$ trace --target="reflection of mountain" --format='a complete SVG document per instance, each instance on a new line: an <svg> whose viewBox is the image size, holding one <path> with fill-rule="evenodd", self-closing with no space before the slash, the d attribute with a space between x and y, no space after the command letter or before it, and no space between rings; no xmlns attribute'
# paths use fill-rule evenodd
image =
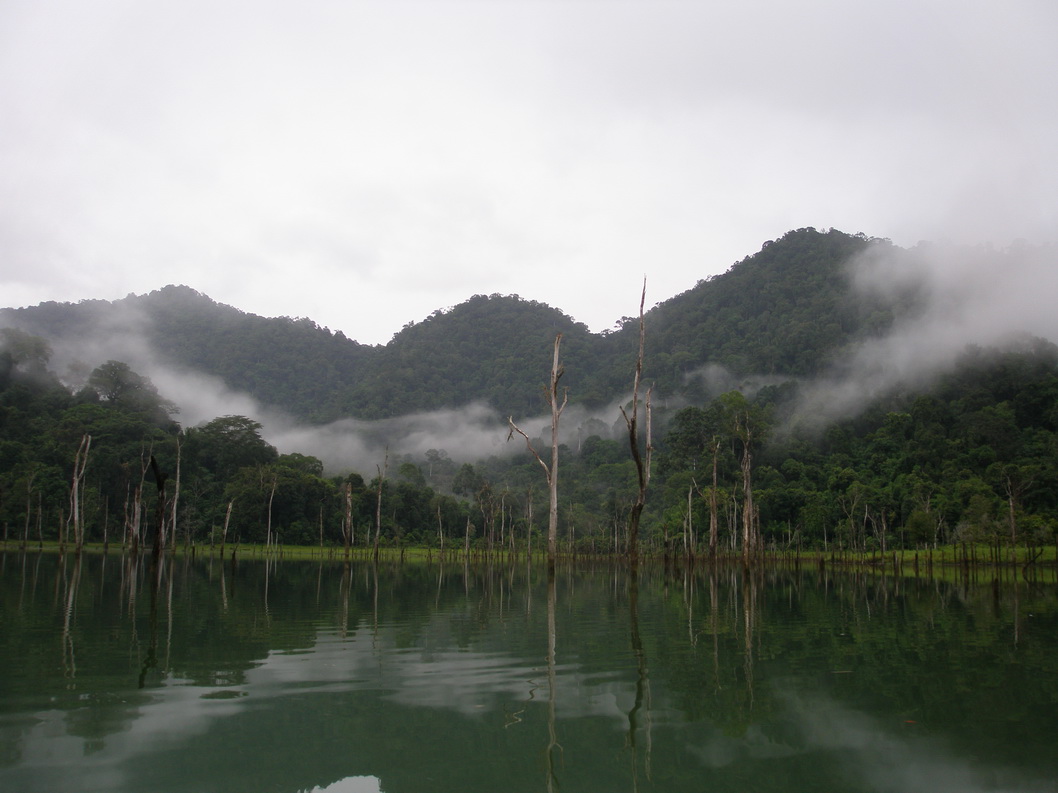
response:
<svg viewBox="0 0 1058 793"><path fill-rule="evenodd" d="M128 616L127 569L116 559L85 558L69 630L78 656L77 678L62 677L62 644L47 631L64 625L61 569L46 556L25 579L10 556L0 571L0 790L111 790L342 791L340 781L373 776L387 793L433 790L540 790L548 735L548 611L544 571L453 569L412 566L379 568L377 618L374 576L369 567L280 562L268 574L268 609L264 607L265 566L246 561L220 575L221 565L173 560L162 589L174 595L159 602L158 664L141 692L135 686L147 641L147 596L137 598L135 621ZM1054 590L1020 594L1021 613L1034 615L1013 649L1012 610L991 592L902 583L899 591L877 582L776 575L747 595L742 574L662 576L658 571L641 571L632 624L625 575L558 572L555 656L558 790L632 789L628 751L629 714L650 727L650 781L640 775L638 788L675 791L731 787L751 777L759 789L796 789L800 780L834 778L847 790L921 790L898 773L877 782L869 762L906 755L927 771L943 770L971 791L985 789L976 768L1035 768L1026 778L1058 770L1043 746L1054 733L1058 612ZM993 690L1016 708L998 738ZM942 752L926 740L926 731L946 744ZM752 698L747 677L747 651L752 655Z"/></svg>

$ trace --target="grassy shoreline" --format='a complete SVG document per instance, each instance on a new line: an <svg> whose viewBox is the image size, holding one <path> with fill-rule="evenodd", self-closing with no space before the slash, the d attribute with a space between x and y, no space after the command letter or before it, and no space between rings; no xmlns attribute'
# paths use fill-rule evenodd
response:
<svg viewBox="0 0 1058 793"><path fill-rule="evenodd" d="M1058 548L1052 545L1033 549L1019 547L1015 558L1009 547L1001 549L999 560L994 559L994 548L979 546L944 546L932 549L858 552L843 550L766 551L756 558L756 564L763 566L816 566L840 568L859 568L898 571L918 571L930 567L1021 568L1038 567L1043 568L1058 567ZM341 546L263 545L259 544L197 545L175 544L165 550L169 556L212 556L230 559L263 559L370 560L376 558L375 548L358 545L347 550ZM442 560L441 550L435 547L408 546L402 547L382 546L377 551L378 561L432 562ZM526 560L525 549L471 549L468 554L462 546L444 550L443 560ZM9 552L76 553L74 546L53 540L23 544L21 540L0 540L0 551ZM710 564L705 554L690 557L680 554L643 553L643 561L701 565ZM625 556L569 550L559 553L559 561L600 560L623 561ZM85 543L82 553L128 555L130 550L118 544ZM741 564L741 556L725 555L716 560L720 565ZM534 550L531 554L531 561L546 561L545 554ZM141 546L138 555L148 557L154 552L150 546Z"/></svg>

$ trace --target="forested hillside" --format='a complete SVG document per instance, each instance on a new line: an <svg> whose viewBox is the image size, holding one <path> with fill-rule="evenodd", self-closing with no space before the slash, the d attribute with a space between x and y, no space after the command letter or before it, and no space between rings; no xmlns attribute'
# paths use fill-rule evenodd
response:
<svg viewBox="0 0 1058 793"><path fill-rule="evenodd" d="M546 372L555 333L563 333L563 357L571 402L599 406L614 402L628 391L638 337L637 322L626 322L615 333L595 334L556 308L515 296L479 295L403 328L385 347L365 346L316 325L310 319L261 318L218 303L186 287L169 286L155 292L110 303L101 300L2 310L0 322L46 338L58 353L71 346L83 351L86 339L99 340L87 349L99 359L80 361L85 372L108 359L125 359L133 341L141 342L135 353L156 363L217 375L230 387L306 421L327 422L341 417L378 418L485 402L503 415L539 412L541 372ZM872 245L888 244L834 231L803 229L788 234L717 276L649 310L645 376L663 394L674 397L687 389L701 397L701 383L687 377L707 364L719 364L735 374L802 375L817 373L845 349L868 334L886 329L898 307L881 303L866 305L850 294L846 268L850 258ZM628 284L630 315L638 308L638 284Z"/></svg>
<svg viewBox="0 0 1058 793"><path fill-rule="evenodd" d="M510 296L479 296L406 327L385 347L365 347L304 320L260 318L223 306L184 287L168 287L145 297L7 311L0 346L0 518L5 538L23 542L54 538L148 542L158 514L180 542L271 541L335 544L468 543L480 547L539 545L547 493L538 463L520 446L468 461L464 446L382 454L362 470L326 470L311 448L282 455L262 437L262 426L247 415L222 415L195 427L181 426L176 406L125 359L61 360L57 349L80 339L79 355L113 349L215 374L233 386L315 422L339 416L386 417L485 400L502 416L540 413L554 335L560 332L570 400L597 406L625 397L631 386L639 322L630 320L610 334L594 334L555 308ZM647 313L646 382L653 382L654 465L643 518L642 544L650 550L695 553L790 547L875 549L980 543L994 559L1021 547L1022 560L1055 543L1058 514L1058 347L1050 340L1024 335L987 347L967 346L950 366L863 392L856 410L824 419L817 380L864 341L921 312L925 295L907 287L865 297L850 288L849 261L866 250L902 254L885 241L805 229L788 234L719 275ZM626 521L636 494L636 471L617 411L581 419L561 449L560 536L566 548L627 551ZM169 490L157 489L152 455ZM403 423L370 424L376 435Z"/></svg>
<svg viewBox="0 0 1058 793"><path fill-rule="evenodd" d="M893 249L889 242L848 235L837 231L821 232L803 228L765 245L760 252L743 260L724 274L698 284L694 289L661 303L649 314L647 376L676 390L685 374L706 363L717 364L739 375L811 376L819 374L865 338L887 332L896 316L912 308L907 299L892 301L858 295L851 289L849 263L872 246Z"/></svg>
<svg viewBox="0 0 1058 793"><path fill-rule="evenodd" d="M540 412L542 374L549 370L555 334L562 333L564 358L568 361L566 385L575 391L585 376L578 371L592 364L594 338L585 326L550 306L513 296L477 295L446 312L438 311L420 323L408 325L380 350L362 377L346 396L343 406L345 414L376 418L462 405L481 400L501 411L522 414Z"/></svg>
<svg viewBox="0 0 1058 793"><path fill-rule="evenodd" d="M310 319L264 318L216 302L186 287L169 286L146 295L128 297L117 302L86 301L76 304L45 303L31 308L3 311L0 322L47 339L54 349L69 353L83 373L108 359L133 357L141 367L149 360L158 365L177 367L220 377L231 389L247 393L264 404L285 409L307 421L325 421L337 417L344 395L354 388L378 351L317 326ZM59 374L76 383L76 376L65 370ZM100 360L84 360L94 353Z"/></svg>

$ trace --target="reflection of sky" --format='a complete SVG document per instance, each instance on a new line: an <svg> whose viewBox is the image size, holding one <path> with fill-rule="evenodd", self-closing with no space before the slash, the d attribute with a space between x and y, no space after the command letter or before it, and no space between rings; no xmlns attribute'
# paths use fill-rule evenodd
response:
<svg viewBox="0 0 1058 793"><path fill-rule="evenodd" d="M801 756L825 755L829 758L837 758L849 789L885 793L984 793L988 791L1058 791L1058 780L1029 780L1016 771L980 765L954 754L941 740L922 735L914 721L891 727L865 714L846 707L826 697L790 692L779 694L785 708L779 719L784 723L783 736L776 737L755 724L738 737L727 736L717 729L706 742L692 750L706 767L717 768L743 763Z"/></svg>
<svg viewBox="0 0 1058 793"><path fill-rule="evenodd" d="M394 648L392 639L385 630L373 636L364 631L344 641L332 633L321 633L311 651L273 652L245 677L253 695L279 696L293 688L332 691L367 689L384 691L392 701L405 705L453 710L463 715L481 714L500 700L517 701L547 698L547 677L544 659L521 658L508 653L452 649ZM619 669L606 674L585 674L575 663L564 663L555 666L562 682L558 717L609 716L624 722L634 696Z"/></svg>
<svg viewBox="0 0 1058 793"><path fill-rule="evenodd" d="M371 776L355 776L342 779L324 787L316 786L305 793L382 793L378 778Z"/></svg>
<svg viewBox="0 0 1058 793"><path fill-rule="evenodd" d="M399 625L373 631L362 629L342 637L330 630L320 632L311 648L270 652L246 673L244 685L228 688L197 687L172 676L142 693L144 701L122 704L125 729L96 740L72 733L77 711L48 710L32 714L34 723L21 738L19 766L0 772L0 788L23 791L126 791L154 787L143 776L144 760L191 746L191 738L207 735L218 724L241 714L265 719L279 713L276 700L289 696L374 692L403 709L445 710L466 718L491 717L513 703L542 702L548 699L547 672L543 657L524 657L515 653L458 649L441 639L424 648L408 648L406 631ZM701 764L703 775L751 764L798 760L810 766L820 756L830 768L837 757L849 789L889 793L982 793L995 790L1056 791L1054 782L1029 782L1001 769L987 768L962 758L938 741L902 724L889 725L823 697L787 692L779 696L780 710L736 733L704 720L688 731L686 717L674 706L662 679L653 679L638 725L645 731L648 716L655 743L674 742ZM624 658L590 674L571 651L558 659L558 719L594 719L607 725L606 732L619 733L628 729L628 714L634 705L634 672ZM385 784L385 769L370 767L376 776L348 776L321 787L306 770L305 793L378 793ZM437 615L423 634L442 635L446 615Z"/></svg>
<svg viewBox="0 0 1058 793"><path fill-rule="evenodd" d="M450 710L468 717L482 716L506 703L547 699L547 674L542 659L521 658L505 653L431 647L428 651L396 647L398 627L348 633L344 640L334 631L321 631L311 649L272 651L245 674L245 684L230 688L199 687L179 678L166 677L158 687L141 692L148 700L127 710L123 722L131 728L109 733L88 752L85 738L70 733L70 712L54 710L32 714L36 723L23 734L20 743L21 760L14 772L20 791L103 790L140 790L142 782L129 776L132 761L180 746L195 736L205 735L216 722L265 706L273 698L302 694L335 694L352 691L377 691L401 706ZM558 717L595 716L613 720L616 729L625 725L633 694L616 669L612 674L584 674L574 663L556 666L562 683ZM375 790L355 776L347 787L318 788L329 792Z"/></svg>

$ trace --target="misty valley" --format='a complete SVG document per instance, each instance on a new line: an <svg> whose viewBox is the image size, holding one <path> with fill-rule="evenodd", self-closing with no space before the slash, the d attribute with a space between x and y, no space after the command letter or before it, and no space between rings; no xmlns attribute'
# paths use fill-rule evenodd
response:
<svg viewBox="0 0 1058 793"><path fill-rule="evenodd" d="M1028 312L1008 311L989 321L971 277L958 292L937 294L941 259L958 255L976 264L970 274L1002 266L1011 280L1047 251L1028 248L994 253L923 246L909 251L863 235L800 228L717 276L622 323L611 333L596 335L555 309L511 296L478 296L401 330L385 347L365 347L304 320L254 318L178 286L116 303L49 304L0 312L0 520L7 547L103 545L184 547L291 544L348 549L428 548L482 553L539 551L553 530L561 553L708 557L799 553L856 554L897 566L927 553L976 564L1054 564L1058 519L1058 349ZM548 478L520 438L509 437L509 419L545 461L554 446L558 462L554 527L550 526ZM545 385L559 337L562 417L550 435ZM638 413L634 442L624 418Z"/></svg>

